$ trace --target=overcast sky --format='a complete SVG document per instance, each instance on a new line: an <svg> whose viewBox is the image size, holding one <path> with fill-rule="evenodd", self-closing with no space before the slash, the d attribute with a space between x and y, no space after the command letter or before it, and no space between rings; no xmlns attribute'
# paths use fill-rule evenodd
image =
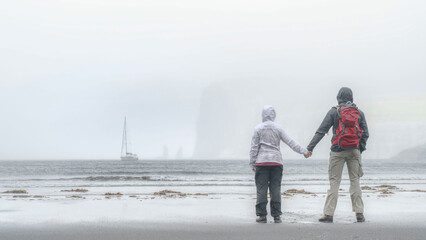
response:
<svg viewBox="0 0 426 240"><path fill-rule="evenodd" d="M335 95L341 86L353 87L360 105L366 109L372 125L385 131L382 122L391 122L400 126L413 126L411 132L426 123L426 86L426 1L260 1L240 0L190 1L186 0L120 1L101 0L39 1L2 0L0 6L0 159L112 159L120 156L123 119L127 115L132 150L145 158L161 157L166 146L172 159L180 147L184 157L191 157L196 145L202 95L213 86L228 87L236 92L231 101L244 92L256 95L257 86L267 81L274 81L273 89L292 89L291 98L283 95L283 102L275 102L283 108L290 104L299 104L293 114L316 110L308 103L322 101L321 114L314 115L310 126L292 125L291 133L301 129L314 133L325 113L335 102ZM259 104L269 104L267 92L256 96ZM307 144L309 137L305 133L300 141ZM385 154L377 152L371 157L389 157ZM415 144L421 136L415 136L409 144ZM239 102L242 110L251 108Z"/></svg>

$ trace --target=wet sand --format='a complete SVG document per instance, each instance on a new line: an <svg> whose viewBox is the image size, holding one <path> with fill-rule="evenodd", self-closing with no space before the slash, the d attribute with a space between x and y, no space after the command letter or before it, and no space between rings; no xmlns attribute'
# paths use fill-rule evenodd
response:
<svg viewBox="0 0 426 240"><path fill-rule="evenodd" d="M227 225L209 224L166 224L149 224L141 222L121 222L119 223L91 223L57 224L15 225L8 224L0 226L1 240L8 240L26 239L41 240L59 239L64 240L82 240L86 239L95 240L101 240L118 239L122 240L133 239L141 239L145 240L156 239L166 239L170 240L179 239L242 239L246 240L257 239L372 239L425 239L426 233L425 225L419 224L403 225L364 223L342 224L337 223L331 224L291 224L287 223L279 224L231 224Z"/></svg>

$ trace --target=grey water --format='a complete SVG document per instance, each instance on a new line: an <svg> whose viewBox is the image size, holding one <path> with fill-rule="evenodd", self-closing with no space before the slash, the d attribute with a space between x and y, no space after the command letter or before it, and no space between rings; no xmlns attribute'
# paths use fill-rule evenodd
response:
<svg viewBox="0 0 426 240"><path fill-rule="evenodd" d="M212 186L227 187L254 186L254 175L248 165L248 160L141 160L137 162L130 163L118 161L94 160L44 160L31 161L0 161L0 190L14 188L40 188L63 187L114 187L165 186L169 187L178 186ZM426 162L418 162L403 160L363 160L364 177L360 180L363 185L391 184L395 185L426 184ZM297 185L328 185L328 160L301 160L288 160L284 161L283 184L288 186ZM348 177L346 167L345 168L342 182L347 182Z"/></svg>

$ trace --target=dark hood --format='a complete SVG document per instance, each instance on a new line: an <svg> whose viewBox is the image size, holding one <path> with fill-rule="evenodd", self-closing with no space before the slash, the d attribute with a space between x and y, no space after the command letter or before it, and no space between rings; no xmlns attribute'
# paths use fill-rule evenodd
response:
<svg viewBox="0 0 426 240"><path fill-rule="evenodd" d="M339 91L337 95L337 100L339 104L339 105L344 103L351 102L352 104L353 100L353 94L351 89L347 87L342 87Z"/></svg>

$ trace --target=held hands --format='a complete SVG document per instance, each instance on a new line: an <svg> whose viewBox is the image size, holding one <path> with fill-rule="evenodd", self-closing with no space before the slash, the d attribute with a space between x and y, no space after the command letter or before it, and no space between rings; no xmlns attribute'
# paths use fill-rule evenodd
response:
<svg viewBox="0 0 426 240"><path fill-rule="evenodd" d="M312 156L312 151L308 151L308 153L303 155L305 156L303 157L308 158Z"/></svg>

